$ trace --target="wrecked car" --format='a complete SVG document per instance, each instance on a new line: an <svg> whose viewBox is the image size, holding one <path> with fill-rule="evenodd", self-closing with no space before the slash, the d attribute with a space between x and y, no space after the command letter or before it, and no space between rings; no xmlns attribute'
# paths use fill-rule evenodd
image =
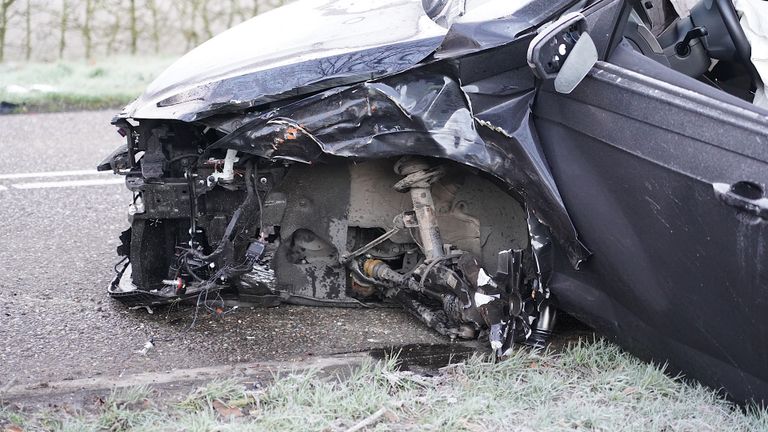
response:
<svg viewBox="0 0 768 432"><path fill-rule="evenodd" d="M128 206L131 227L121 234L120 263L108 294L129 305L158 305L184 300L214 310L231 303L270 307L281 303L354 307L397 306L407 310L440 334L456 339L484 339L501 358L518 342L542 346L552 331L558 310L565 310L641 357L661 361L740 400L768 398L768 321L762 310L767 305L768 111L759 106L764 93L760 72L751 58L751 42L730 0L703 0L681 18L666 1L572 0L303 0L258 16L202 44L172 65L112 121L127 141L98 167L123 176L133 197Z"/></svg>

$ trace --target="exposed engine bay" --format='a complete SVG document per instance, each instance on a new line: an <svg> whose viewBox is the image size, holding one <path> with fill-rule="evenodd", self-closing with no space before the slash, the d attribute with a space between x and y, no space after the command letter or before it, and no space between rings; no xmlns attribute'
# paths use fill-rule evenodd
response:
<svg viewBox="0 0 768 432"><path fill-rule="evenodd" d="M534 222L509 190L473 169L436 158L412 157L366 161L332 160L310 165L286 161L276 162L230 150L217 150L204 157L206 135L183 125L137 127L134 155L142 152L140 165L123 171L134 197L129 209L132 227L123 233L120 253L126 257L109 291L112 296L129 305L156 305L186 300L219 312L235 304L274 306L283 303L356 307L401 306L444 336L467 339L486 337L499 356L515 342L542 344L554 326L555 308L549 292L538 279L536 256L528 236Z"/></svg>

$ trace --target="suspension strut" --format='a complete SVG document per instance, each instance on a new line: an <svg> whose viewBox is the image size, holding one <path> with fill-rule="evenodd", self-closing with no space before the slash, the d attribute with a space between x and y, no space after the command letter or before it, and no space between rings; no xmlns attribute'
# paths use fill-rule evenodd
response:
<svg viewBox="0 0 768 432"><path fill-rule="evenodd" d="M431 191L431 185L442 177L446 170L441 166L433 166L421 158L406 156L398 160L394 167L395 172L405 177L394 185L394 189L400 192L410 192L411 197L426 260L431 262L444 257L445 253L436 215L434 203Z"/></svg>

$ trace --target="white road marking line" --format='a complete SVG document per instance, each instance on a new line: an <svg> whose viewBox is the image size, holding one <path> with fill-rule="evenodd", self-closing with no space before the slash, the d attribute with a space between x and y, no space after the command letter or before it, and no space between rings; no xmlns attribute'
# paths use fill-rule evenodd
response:
<svg viewBox="0 0 768 432"><path fill-rule="evenodd" d="M124 184L125 180L122 178L112 178L110 179L78 180L47 182L36 182L12 184L11 187L15 189L36 189L53 188L70 187L93 186L120 184Z"/></svg>
<svg viewBox="0 0 768 432"><path fill-rule="evenodd" d="M100 172L93 169L88 170L57 171L46 172L28 173L18 173L0 174L0 180L35 178L64 177L69 176L82 176L91 175L112 174L112 171L104 171Z"/></svg>

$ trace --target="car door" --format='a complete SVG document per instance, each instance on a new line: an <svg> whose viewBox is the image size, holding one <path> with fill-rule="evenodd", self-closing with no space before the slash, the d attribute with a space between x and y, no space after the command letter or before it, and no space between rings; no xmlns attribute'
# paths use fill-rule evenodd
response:
<svg viewBox="0 0 768 432"><path fill-rule="evenodd" d="M703 83L676 72L636 52L620 39L621 24L618 20L610 37L593 36L602 58L570 94L558 93L551 82L542 83L534 107L535 123L545 156L577 231L593 255L577 272L561 256L550 286L564 308L609 335L637 354L670 363L672 367L717 388L723 388L739 401L754 398L768 400L768 230L768 113ZM599 30L593 19L590 32Z"/></svg>

